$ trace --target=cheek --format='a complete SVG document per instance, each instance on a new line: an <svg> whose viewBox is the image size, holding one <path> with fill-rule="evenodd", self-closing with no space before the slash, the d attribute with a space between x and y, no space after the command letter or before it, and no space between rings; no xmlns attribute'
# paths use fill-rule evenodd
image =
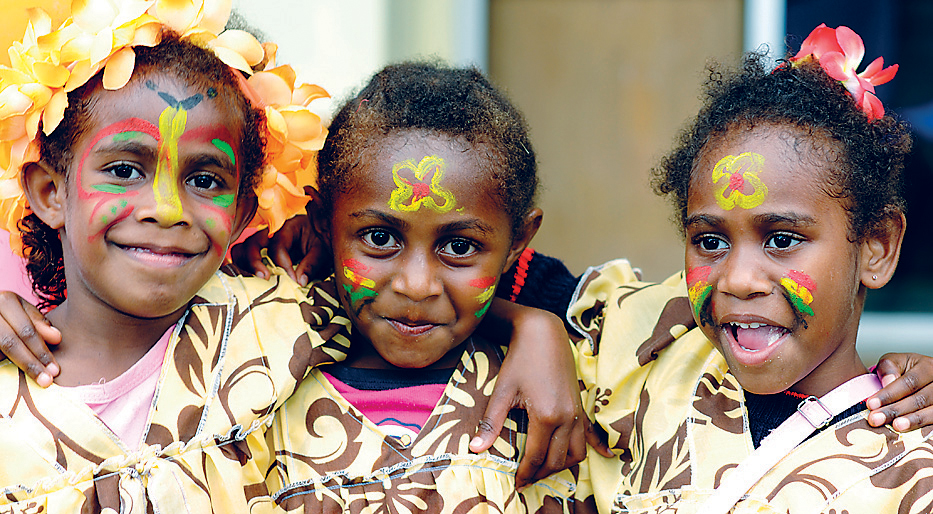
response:
<svg viewBox="0 0 933 514"><path fill-rule="evenodd" d="M355 259L346 259L341 262L341 275L339 282L347 300L353 311L358 313L361 308L367 303L374 301L378 294L375 290L376 285L374 280L367 275L372 275L374 269L363 264Z"/></svg>
<svg viewBox="0 0 933 514"><path fill-rule="evenodd" d="M804 315L813 316L814 312L811 306L817 286L814 280L803 271L795 270L788 270L781 279L780 283L785 290L791 303L797 312Z"/></svg>
<svg viewBox="0 0 933 514"><path fill-rule="evenodd" d="M688 295L692 308L695 319L702 320L702 315L703 307L709 298L712 290L712 285L709 281L709 277L711 270L711 266L702 266L698 267L689 268L686 275L686 279L688 290Z"/></svg>
<svg viewBox="0 0 933 514"><path fill-rule="evenodd" d="M219 255L223 256L231 239L231 234L235 211L235 207L230 207L231 203L226 203L227 207L223 207L216 205L203 205L203 223L205 231L210 239L213 250Z"/></svg>
<svg viewBox="0 0 933 514"><path fill-rule="evenodd" d="M89 240L92 241L102 236L110 227L131 215L135 207L133 201L137 193L114 194L99 192L86 195L86 199L80 201L90 202L93 206L90 211L87 223L90 230Z"/></svg>
<svg viewBox="0 0 933 514"><path fill-rule="evenodd" d="M498 276L489 276L471 280L468 285L472 288L472 293L479 293L474 295L472 299L476 302L478 307L474 314L476 318L481 318L487 311L495 295L496 284Z"/></svg>

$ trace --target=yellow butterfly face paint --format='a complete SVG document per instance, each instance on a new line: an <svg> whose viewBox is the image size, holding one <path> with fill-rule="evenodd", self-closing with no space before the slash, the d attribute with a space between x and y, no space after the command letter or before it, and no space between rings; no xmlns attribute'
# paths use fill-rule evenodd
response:
<svg viewBox="0 0 933 514"><path fill-rule="evenodd" d="M764 157L760 154L752 152L744 152L737 156L729 155L722 158L715 166L712 173L712 180L717 186L714 191L718 205L725 210L730 210L737 206L744 209L749 209L762 205L767 195L768 189L765 183L757 175L764 171Z"/></svg>
<svg viewBox="0 0 933 514"><path fill-rule="evenodd" d="M388 205L391 209L401 212L411 212L418 211L422 206L440 213L448 212L455 207L456 203L454 196L450 191L441 186L441 182L445 169L445 160L437 155L425 156L418 164L412 159L395 164L392 170L393 179L397 187L392 193Z"/></svg>

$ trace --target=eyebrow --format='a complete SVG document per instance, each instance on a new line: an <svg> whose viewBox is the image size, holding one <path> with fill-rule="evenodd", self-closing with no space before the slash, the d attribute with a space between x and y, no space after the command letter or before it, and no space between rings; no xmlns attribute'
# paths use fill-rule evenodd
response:
<svg viewBox="0 0 933 514"><path fill-rule="evenodd" d="M492 226L478 219L473 219L469 220L465 220L452 222L444 225L440 228L439 232L445 233L450 232L455 232L467 230L476 230L484 234L488 234L494 231Z"/></svg>
<svg viewBox="0 0 933 514"><path fill-rule="evenodd" d="M759 225L772 225L781 224L796 227L810 226L816 224L816 220L813 216L791 212L785 213L767 213L756 215L754 218L755 223ZM698 214L687 217L684 223L684 228L689 228L700 225L718 226L724 223L725 217L707 214Z"/></svg>
<svg viewBox="0 0 933 514"><path fill-rule="evenodd" d="M402 230L406 230L410 228L410 224L402 219L396 217L374 209L365 209L357 212L350 213L350 216L354 218L375 218L387 224Z"/></svg>
<svg viewBox="0 0 933 514"><path fill-rule="evenodd" d="M143 144L133 140L123 140L121 141L112 141L96 147L93 151L94 154L121 153L127 153L136 155L143 159L154 160L157 158L157 152L152 145Z"/></svg>
<svg viewBox="0 0 933 514"><path fill-rule="evenodd" d="M466 220L456 221L442 225L438 230L439 233L445 233L462 231L467 230L476 230L486 234L494 232L494 228L490 225L478 219ZM365 209L349 214L354 218L375 218L400 230L407 230L411 228L411 223L386 213L373 209Z"/></svg>
<svg viewBox="0 0 933 514"><path fill-rule="evenodd" d="M233 171L235 174L237 171L236 165L229 158L225 152L224 154L224 158L207 153L187 157L181 165L182 169L195 167L210 166Z"/></svg>

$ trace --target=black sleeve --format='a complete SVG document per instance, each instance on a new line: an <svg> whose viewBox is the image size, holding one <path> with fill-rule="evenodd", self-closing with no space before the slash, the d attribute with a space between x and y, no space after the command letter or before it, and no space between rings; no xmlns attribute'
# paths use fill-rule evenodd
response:
<svg viewBox="0 0 933 514"><path fill-rule="evenodd" d="M579 278L572 274L562 261L536 252L527 248L524 253L502 277L496 295L522 305L533 307L549 311L564 319Z"/></svg>

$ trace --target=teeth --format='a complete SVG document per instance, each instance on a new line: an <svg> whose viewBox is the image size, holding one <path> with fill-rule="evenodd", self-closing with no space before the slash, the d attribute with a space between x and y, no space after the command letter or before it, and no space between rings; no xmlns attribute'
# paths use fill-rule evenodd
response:
<svg viewBox="0 0 933 514"><path fill-rule="evenodd" d="M748 329L755 329L760 328L767 325L761 323L733 323L731 324L739 328Z"/></svg>

